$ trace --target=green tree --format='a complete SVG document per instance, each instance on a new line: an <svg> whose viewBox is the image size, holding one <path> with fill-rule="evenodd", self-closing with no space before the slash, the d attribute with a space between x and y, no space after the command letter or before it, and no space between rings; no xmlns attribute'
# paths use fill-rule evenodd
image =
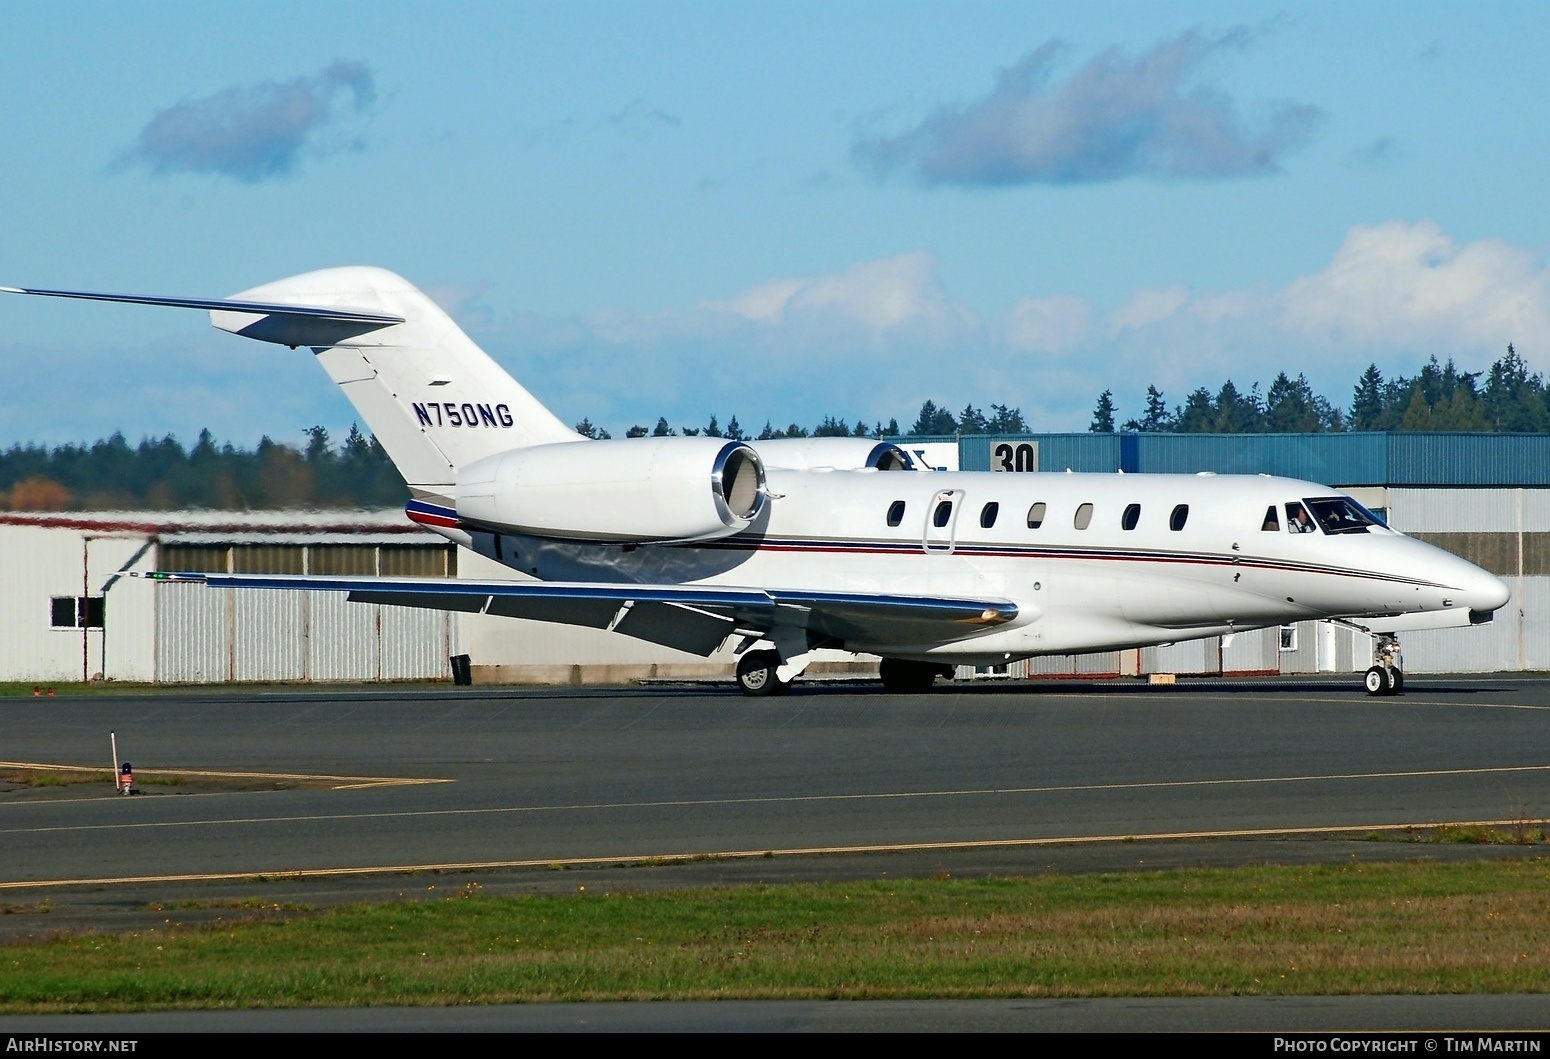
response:
<svg viewBox="0 0 1550 1059"><path fill-rule="evenodd" d="M1100 433L1115 433L1115 408L1112 391L1107 389L1099 395L1089 428L1089 432Z"/></svg>
<svg viewBox="0 0 1550 1059"><path fill-rule="evenodd" d="M1214 399L1216 416L1214 433L1255 433L1263 430L1264 410L1257 383L1251 389L1248 395L1241 394L1229 378Z"/></svg>
<svg viewBox="0 0 1550 1059"><path fill-rule="evenodd" d="M989 432L989 420L981 411L968 404L958 418L958 432L967 435L981 435Z"/></svg>
<svg viewBox="0 0 1550 1059"><path fill-rule="evenodd" d="M1175 410L1174 418L1174 430L1183 433L1216 433L1217 413L1216 403L1211 394L1205 387L1199 387L1188 395L1183 406Z"/></svg>
<svg viewBox="0 0 1550 1059"><path fill-rule="evenodd" d="M1126 431L1151 433L1168 431L1174 428L1173 416L1169 412L1162 392L1154 385L1149 385L1147 389L1145 412L1141 418L1127 421L1124 427Z"/></svg>
<svg viewBox="0 0 1550 1059"><path fill-rule="evenodd" d="M1031 432L1019 408L1009 408L1005 405L992 404L987 430L991 434L1023 434Z"/></svg>
<svg viewBox="0 0 1550 1059"><path fill-rule="evenodd" d="M952 414L945 409L938 408L933 401L928 400L923 403L916 421L909 433L914 436L950 435L958 432L958 425Z"/></svg>
<svg viewBox="0 0 1550 1059"><path fill-rule="evenodd" d="M1353 393L1350 418L1352 429L1359 431L1370 431L1383 429L1384 405L1383 377L1375 363L1370 363L1358 380Z"/></svg>
<svg viewBox="0 0 1550 1059"><path fill-rule="evenodd" d="M1483 392L1484 415L1493 430L1505 432L1537 432L1546 429L1546 390L1542 376L1532 372L1510 343L1506 354L1492 365L1487 374L1487 382Z"/></svg>
<svg viewBox="0 0 1550 1059"><path fill-rule="evenodd" d="M1430 431L1435 427L1431 408L1426 400L1423 388L1418 384L1413 387L1410 400L1400 421L1398 429L1405 431Z"/></svg>
<svg viewBox="0 0 1550 1059"><path fill-rule="evenodd" d="M1263 417L1263 430L1281 433L1315 433L1327 429L1327 402L1321 409L1320 400L1314 393L1306 377L1301 374L1293 381L1284 371L1275 377L1266 396Z"/></svg>

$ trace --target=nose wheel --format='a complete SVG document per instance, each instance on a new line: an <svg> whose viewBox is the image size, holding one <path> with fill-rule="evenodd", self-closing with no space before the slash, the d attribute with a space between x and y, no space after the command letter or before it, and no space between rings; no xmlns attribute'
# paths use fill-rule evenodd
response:
<svg viewBox="0 0 1550 1059"><path fill-rule="evenodd" d="M1397 695L1403 692L1404 679L1401 663L1402 658L1397 637L1388 634L1379 636L1374 643L1374 665L1366 671L1363 683L1364 689L1369 696Z"/></svg>
<svg viewBox="0 0 1550 1059"><path fill-rule="evenodd" d="M897 694L916 694L929 691L938 676L950 677L953 671L951 667L939 664L887 658L880 661L880 679L887 691Z"/></svg>

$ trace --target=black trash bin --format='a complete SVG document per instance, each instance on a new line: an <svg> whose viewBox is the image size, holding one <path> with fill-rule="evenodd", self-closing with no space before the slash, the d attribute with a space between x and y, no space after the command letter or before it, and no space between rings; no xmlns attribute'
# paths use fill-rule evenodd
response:
<svg viewBox="0 0 1550 1059"><path fill-rule="evenodd" d="M472 684L471 659L466 653L449 657L454 683L458 686L468 686Z"/></svg>

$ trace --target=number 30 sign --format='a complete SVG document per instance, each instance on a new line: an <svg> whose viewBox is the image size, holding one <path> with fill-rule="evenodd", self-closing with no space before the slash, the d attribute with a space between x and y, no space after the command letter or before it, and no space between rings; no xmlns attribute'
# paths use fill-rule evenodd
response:
<svg viewBox="0 0 1550 1059"><path fill-rule="evenodd" d="M1004 442L994 445L992 451L991 470L1001 472L1033 472L1038 470L1038 457L1036 443L1008 443Z"/></svg>

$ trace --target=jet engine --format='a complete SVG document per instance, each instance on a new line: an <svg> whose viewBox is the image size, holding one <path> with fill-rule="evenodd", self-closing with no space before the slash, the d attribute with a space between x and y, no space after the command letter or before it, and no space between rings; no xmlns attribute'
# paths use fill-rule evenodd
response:
<svg viewBox="0 0 1550 1059"><path fill-rule="evenodd" d="M769 499L761 457L747 444L718 438L674 437L569 442L526 447L490 456L462 467L457 478L456 504L459 519L490 529L553 538L637 542L715 539L742 531L758 519Z"/></svg>
<svg viewBox="0 0 1550 1059"><path fill-rule="evenodd" d="M891 442L862 438L820 437L816 438L783 438L750 442L763 460L766 467L791 470L809 470L821 468L840 470L858 470L870 468L884 471L917 469L910 455L901 447Z"/></svg>

